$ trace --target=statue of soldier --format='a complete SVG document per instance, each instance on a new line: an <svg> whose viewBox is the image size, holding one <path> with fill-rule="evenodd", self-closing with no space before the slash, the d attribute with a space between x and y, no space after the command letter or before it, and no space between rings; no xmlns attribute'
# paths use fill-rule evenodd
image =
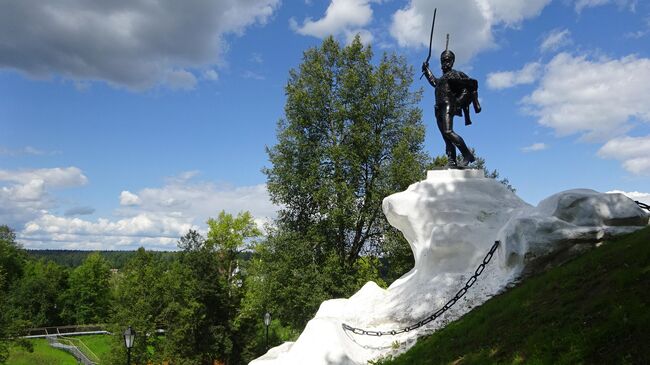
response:
<svg viewBox="0 0 650 365"><path fill-rule="evenodd" d="M465 73L452 69L455 59L454 53L447 49L440 55L441 68L443 73L440 78L436 78L429 69L428 61L423 62L422 71L430 83L435 89L435 115L438 127L445 143L448 168L464 168L470 163L475 161L475 157L462 138L453 129L453 117L464 115L466 125L470 125L469 105L473 103L475 112L479 113L481 109L478 99L478 85L477 81L468 77ZM458 167L456 160L456 148L461 152L463 159Z"/></svg>

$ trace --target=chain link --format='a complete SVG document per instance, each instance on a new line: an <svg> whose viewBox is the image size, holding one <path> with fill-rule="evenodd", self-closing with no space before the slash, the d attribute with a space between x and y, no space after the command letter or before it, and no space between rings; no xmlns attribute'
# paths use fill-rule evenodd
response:
<svg viewBox="0 0 650 365"><path fill-rule="evenodd" d="M650 207L649 205L639 201L635 201L635 202L640 208L648 210L650 213Z"/></svg>
<svg viewBox="0 0 650 365"><path fill-rule="evenodd" d="M423 326L435 320L449 309L466 294L469 289L474 285L478 278L483 272L486 266L490 261L501 241L495 241L494 245L491 248L477 268L474 274L468 279L463 288L460 289L446 304L431 315L420 321L410 326L399 329L387 331L379 331L365 330L360 328L356 328L342 322L342 329L358 335L364 335L378 337L385 335L389 335L393 336L399 334L411 331Z"/></svg>

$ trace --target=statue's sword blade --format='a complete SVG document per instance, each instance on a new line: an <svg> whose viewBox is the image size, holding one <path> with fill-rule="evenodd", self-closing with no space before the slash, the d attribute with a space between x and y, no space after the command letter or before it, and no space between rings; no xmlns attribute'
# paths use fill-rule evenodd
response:
<svg viewBox="0 0 650 365"><path fill-rule="evenodd" d="M431 30L430 34L430 38L428 54L426 61L428 63L429 59L430 61L432 46L432 42L435 24L435 23L437 8L435 8L433 17Z"/></svg>

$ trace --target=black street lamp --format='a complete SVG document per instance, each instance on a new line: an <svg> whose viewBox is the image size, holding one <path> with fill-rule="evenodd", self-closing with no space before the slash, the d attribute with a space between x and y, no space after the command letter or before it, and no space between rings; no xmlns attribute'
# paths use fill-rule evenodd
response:
<svg viewBox="0 0 650 365"><path fill-rule="evenodd" d="M268 329L271 322L271 314L268 312L266 312L264 316L264 323L266 327L266 348L268 352Z"/></svg>
<svg viewBox="0 0 650 365"><path fill-rule="evenodd" d="M125 340L125 345L127 349L127 365L130 365L131 361L130 356L131 358L131 348L133 347L134 339L136 335L136 333L130 326L123 332L124 342Z"/></svg>

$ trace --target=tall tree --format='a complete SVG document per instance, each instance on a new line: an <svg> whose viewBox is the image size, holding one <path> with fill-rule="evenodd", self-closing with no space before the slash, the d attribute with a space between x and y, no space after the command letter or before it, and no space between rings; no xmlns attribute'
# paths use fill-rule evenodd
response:
<svg viewBox="0 0 650 365"><path fill-rule="evenodd" d="M384 55L376 66L372 64L372 49L362 44L358 36L350 45L343 48L331 37L325 40L319 48L312 48L304 53L303 62L297 70L291 70L286 90L285 118L278 123L278 144L268 150L272 166L264 170L268 178L268 188L273 202L282 206L278 222L282 228L308 236L318 255L334 252L341 266L351 268L362 253L379 253L386 222L381 210L382 199L422 178L428 158L423 149L424 127L421 121L421 111L416 107L422 93L409 90L414 73L403 58L395 55Z"/></svg>
<svg viewBox="0 0 650 365"><path fill-rule="evenodd" d="M173 299L167 295L167 287L170 274L167 264L162 260L162 256L147 251L141 247L119 273L115 281L114 298L112 306L111 327L114 334L111 358L112 363L121 364L125 356L125 350L123 342L122 333L130 325L138 333L131 352L133 362L138 364L159 363L163 360L163 340L157 333L158 329L168 327L163 316L164 310Z"/></svg>
<svg viewBox="0 0 650 365"><path fill-rule="evenodd" d="M14 289L11 301L13 307L20 311L16 316L30 323L30 327L38 327L62 325L62 320L60 314L63 308L62 295L68 288L68 271L63 267L53 262L42 260L30 260L26 263L23 276L17 283Z"/></svg>
<svg viewBox="0 0 650 365"><path fill-rule="evenodd" d="M241 335L236 319L239 313L244 281L240 253L261 234L249 212L240 213L236 217L221 211L216 219L208 219L209 230L206 239L193 230L189 232L179 241L179 247L183 250L179 257L179 263L172 269L174 273L173 277L181 280L170 280L168 285L169 295L174 298L166 310L165 317L170 324L166 337L167 352L173 360L180 363L203 364L212 364L213 360L225 361L228 365L241 363L241 354L246 340Z"/></svg>
<svg viewBox="0 0 650 365"><path fill-rule="evenodd" d="M9 346L13 343L17 343L29 349L29 342L17 340L17 336L29 325L26 322L19 320L16 311L15 307L11 305L11 300L12 292L23 275L26 256L20 245L16 241L16 235L7 225L0 225L0 364L2 364L7 360Z"/></svg>
<svg viewBox="0 0 650 365"><path fill-rule="evenodd" d="M287 313L283 319L300 328L324 298L348 295L358 289L363 281L377 278L378 257L382 255L388 239L395 239L406 245L401 236L385 234L391 229L381 210L382 199L423 178L430 157L422 150L425 132L418 106L422 91L411 91L413 72L403 57L385 53L375 65L371 48L363 45L358 37L348 46L342 47L331 37L324 40L320 47L307 50L299 67L290 71L286 92L285 118L278 122L277 145L267 149L272 166L265 169L271 200L282 207L277 220L277 231L271 232L264 248L259 251L264 273L275 288L273 292L276 311ZM292 314L285 308L289 305L294 309Z"/></svg>
<svg viewBox="0 0 650 365"><path fill-rule="evenodd" d="M93 253L86 258L82 265L73 270L69 278L69 287L64 296L65 307L62 312L62 316L67 322L76 324L105 323L109 320L109 312L111 305L110 267L105 259L98 253Z"/></svg>

